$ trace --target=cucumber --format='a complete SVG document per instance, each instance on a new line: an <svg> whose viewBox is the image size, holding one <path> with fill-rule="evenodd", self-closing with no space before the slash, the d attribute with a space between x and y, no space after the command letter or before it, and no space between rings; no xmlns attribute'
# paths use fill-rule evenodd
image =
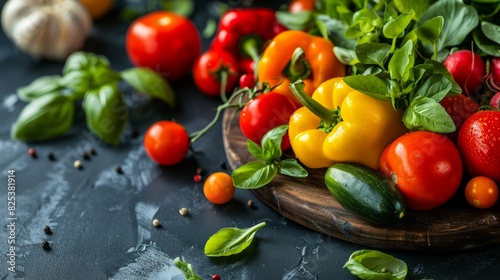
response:
<svg viewBox="0 0 500 280"><path fill-rule="evenodd" d="M405 214L405 208L404 199L393 181L386 178L380 173L367 167L361 165L349 163L336 163L327 169L325 176L325 182L330 192L344 208L357 216L375 224L384 225L388 225L396 223L402 219Z"/></svg>

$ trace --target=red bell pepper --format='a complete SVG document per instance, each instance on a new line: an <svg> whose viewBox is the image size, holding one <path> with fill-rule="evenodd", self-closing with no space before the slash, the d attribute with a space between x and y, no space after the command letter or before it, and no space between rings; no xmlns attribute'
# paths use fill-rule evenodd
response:
<svg viewBox="0 0 500 280"><path fill-rule="evenodd" d="M287 29L276 21L275 11L267 8L247 8L245 9L233 9L224 14L220 19L218 29L212 42L211 49L216 50L223 50L231 53L236 56L241 65L241 69L253 72L256 64L262 51L263 47L267 41L271 40L275 35ZM249 58L253 60L253 66L248 68Z"/></svg>

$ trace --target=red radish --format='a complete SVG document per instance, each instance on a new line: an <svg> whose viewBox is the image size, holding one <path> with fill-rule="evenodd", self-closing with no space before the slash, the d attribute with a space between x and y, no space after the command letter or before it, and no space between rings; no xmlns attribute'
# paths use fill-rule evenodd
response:
<svg viewBox="0 0 500 280"><path fill-rule="evenodd" d="M489 106L490 106L497 109L500 109L500 92L498 92L490 99Z"/></svg>
<svg viewBox="0 0 500 280"><path fill-rule="evenodd" d="M456 142L456 141L460 128L467 118L478 111L480 105L474 101L469 97L463 94L452 96L447 96L442 99L440 103L452 119L455 125L456 129L454 132L446 134L452 141Z"/></svg>
<svg viewBox="0 0 500 280"><path fill-rule="evenodd" d="M481 84L486 73L484 60L477 54L469 50L461 50L451 54L444 60L443 64L451 74L456 82L461 86L464 95L473 95Z"/></svg>
<svg viewBox="0 0 500 280"><path fill-rule="evenodd" d="M491 67L490 65L491 76L496 86L500 87L500 57L495 57L491 59Z"/></svg>

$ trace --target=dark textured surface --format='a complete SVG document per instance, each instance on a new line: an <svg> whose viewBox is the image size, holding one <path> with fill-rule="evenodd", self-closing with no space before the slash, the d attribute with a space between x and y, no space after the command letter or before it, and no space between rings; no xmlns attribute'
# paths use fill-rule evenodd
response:
<svg viewBox="0 0 500 280"><path fill-rule="evenodd" d="M347 242L316 232L289 220L267 206L249 191L237 190L234 200L226 205L216 206L207 202L202 193L202 184L192 181L197 167L202 167L206 174L224 169L220 162L226 162L222 137L221 122L197 143L185 161L174 167L160 167L150 161L142 146L142 137L148 126L156 120L174 118L192 132L203 128L214 115L219 100L207 98L197 90L189 77L172 84L180 102L175 110L168 109L165 104L138 97L133 92L125 92L131 110L130 119L119 147L110 147L101 143L87 131L81 113L77 118L71 131L63 138L45 143L23 143L9 139L10 127L26 104L16 98L15 90L40 76L60 73L63 64L34 59L22 54L0 33L0 179L0 210L2 221L0 241L0 279L176 279L183 279L178 269L171 264L175 257L184 257L204 279L210 279L210 274L219 273L222 279L355 279L343 266L352 252L367 247ZM410 279L496 279L500 272L500 251L498 245L471 250L425 253L420 252L383 250L408 263ZM116 12L97 22L84 50L106 55L110 60L112 68L120 70L130 67L124 48L124 36L128 23L119 20ZM248 227L264 220L268 225L257 233L254 243L240 255L222 258L207 258L202 251L208 237L224 226ZM16 274L7 271L7 170L16 170ZM73 168L73 161L80 157L80 153L92 147L98 152L90 160L82 160L84 167L81 171ZM200 27L204 26L207 9L201 9L192 17ZM33 146L39 155L37 159L31 158L26 151ZM154 228L150 223L154 217L162 221L162 227ZM177 211L183 207L189 208L190 216L181 216ZM47 239L53 248L49 251L43 250L41 244ZM256 202L256 208L248 208L246 203L250 198ZM49 224L53 233L47 236L42 229ZM46 155L50 152L55 155L56 161L49 161ZM114 168L120 165L124 174L117 174ZM141 134L136 138L130 136L135 129Z"/></svg>

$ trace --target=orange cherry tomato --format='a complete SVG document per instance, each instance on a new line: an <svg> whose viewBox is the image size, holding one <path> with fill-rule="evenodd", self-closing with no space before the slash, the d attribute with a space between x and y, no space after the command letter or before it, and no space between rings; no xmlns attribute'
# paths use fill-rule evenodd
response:
<svg viewBox="0 0 500 280"><path fill-rule="evenodd" d="M476 208L483 209L490 208L498 201L499 191L497 184L491 179L487 177L483 176L476 176L469 181L466 185L465 190L465 197L469 204Z"/></svg>
<svg viewBox="0 0 500 280"><path fill-rule="evenodd" d="M203 190L206 198L211 202L215 204L223 204L229 202L233 198L235 191L235 187L233 183L232 179L230 175L224 172L215 172L208 176L205 181Z"/></svg>
<svg viewBox="0 0 500 280"><path fill-rule="evenodd" d="M292 0L289 5L288 7L288 11L292 13L307 11L311 11L314 9L315 1L316 0Z"/></svg>

